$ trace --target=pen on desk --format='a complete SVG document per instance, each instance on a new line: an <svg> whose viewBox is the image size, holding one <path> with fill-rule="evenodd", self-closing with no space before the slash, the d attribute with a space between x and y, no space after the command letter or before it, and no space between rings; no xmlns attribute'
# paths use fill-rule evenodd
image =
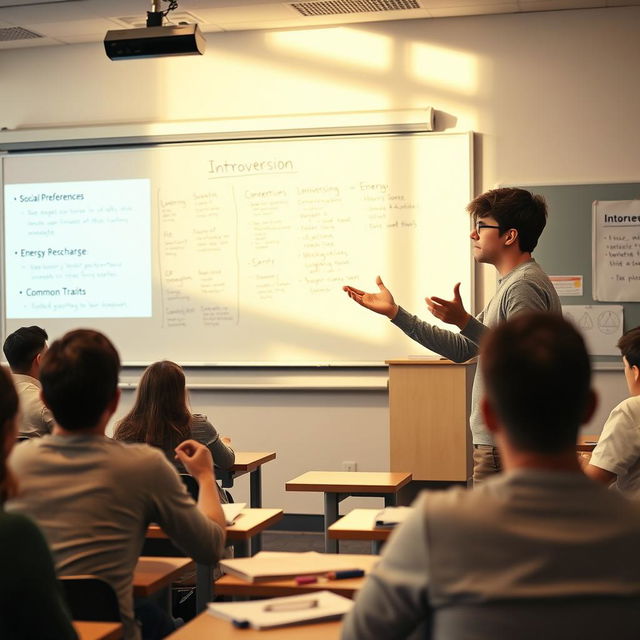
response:
<svg viewBox="0 0 640 640"><path fill-rule="evenodd" d="M340 570L326 573L322 576L299 576L294 579L297 585L310 584L317 582L329 580L336 580L352 578L363 577L365 574L364 570L360 569L350 569L346 570Z"/></svg>
<svg viewBox="0 0 640 640"><path fill-rule="evenodd" d="M290 601L271 603L264 606L263 611L277 612L280 611L294 611L315 608L318 606L318 599L306 599L304 600Z"/></svg>

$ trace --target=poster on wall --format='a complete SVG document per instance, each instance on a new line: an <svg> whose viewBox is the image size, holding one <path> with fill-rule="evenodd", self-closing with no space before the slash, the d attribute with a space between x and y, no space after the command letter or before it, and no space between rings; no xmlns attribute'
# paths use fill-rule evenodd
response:
<svg viewBox="0 0 640 640"><path fill-rule="evenodd" d="M592 208L592 240L593 300L600 301L635 302L640 301L640 200L622 200L620 201L594 201Z"/></svg>
<svg viewBox="0 0 640 640"><path fill-rule="evenodd" d="M608 355L617 356L621 355L616 345L622 335L624 318L622 305L597 305L593 306L577 305L562 305L563 316L576 326L585 340L590 355L606 356Z"/></svg>

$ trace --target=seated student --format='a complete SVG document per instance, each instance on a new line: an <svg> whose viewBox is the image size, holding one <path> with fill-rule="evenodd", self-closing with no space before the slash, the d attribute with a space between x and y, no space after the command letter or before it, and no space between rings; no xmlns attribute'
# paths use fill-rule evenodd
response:
<svg viewBox="0 0 640 640"><path fill-rule="evenodd" d="M210 452L205 446L192 440L185 440L176 450L176 454L201 487L197 506L189 496L174 467L168 463L162 452L146 445L117 442L104 435L106 425L116 409L119 400L118 377L120 363L118 353L107 338L96 331L82 329L70 332L52 344L42 360L41 377L43 398L57 422L53 435L31 440L15 448L10 461L21 483L21 493L7 504L11 511L29 515L39 524L49 543L60 575L95 574L109 582L116 590L127 640L138 640L139 630L134 618L132 578L148 525L155 521L183 551L199 562L213 564L221 557L225 538L225 521L218 497Z"/></svg>
<svg viewBox="0 0 640 640"><path fill-rule="evenodd" d="M139 382L136 400L132 410L118 423L114 435L114 439L129 442L143 442L162 449L167 457L177 468L180 473L186 473L186 469L180 460L175 458L175 448L183 441L190 438L206 445L211 452L215 466L220 469L227 470L234 464L235 454L228 444L230 440L221 436L203 414L191 414L188 403L184 371L179 365L170 361L161 361L152 364L144 372Z"/></svg>
<svg viewBox="0 0 640 640"><path fill-rule="evenodd" d="M40 362L47 347L46 343L48 336L45 330L37 326L19 328L7 337L3 346L3 351L12 371L16 389L20 398L21 410L21 416L18 428L18 438L23 439L41 436L52 432L54 424L53 416L40 397L41 387L39 380Z"/></svg>
<svg viewBox="0 0 640 640"><path fill-rule="evenodd" d="M21 515L5 513L2 508L4 501L16 494L17 484L6 464L6 459L16 440L16 423L18 415L18 397L9 373L4 367L0 367L0 568L0 638L29 638L47 640L71 640L77 637L64 606L62 591L57 581L50 552L40 531L29 519Z"/></svg>
<svg viewBox="0 0 640 640"><path fill-rule="evenodd" d="M621 640L638 640L640 629L640 507L588 479L580 469L575 450L578 427L592 416L596 398L590 387L590 363L582 338L570 324L555 314L523 313L490 331L482 344L480 361L486 386L481 405L483 416L502 453L505 473L474 489L423 493L415 503L415 513L391 535L378 566L368 577L344 623L344 640L412 638L495 640L499 639L538 640L601 640L604 636Z"/></svg>
<svg viewBox="0 0 640 640"><path fill-rule="evenodd" d="M623 334L617 345L622 354L626 381L630 396L614 408L604 426L597 445L585 470L586 474L594 479L607 485L614 483L617 489L630 498L640 499L640 326Z"/></svg>

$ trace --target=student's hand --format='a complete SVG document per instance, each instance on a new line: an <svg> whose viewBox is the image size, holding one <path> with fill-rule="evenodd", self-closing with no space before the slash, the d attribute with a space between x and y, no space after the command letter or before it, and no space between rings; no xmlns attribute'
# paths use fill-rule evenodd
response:
<svg viewBox="0 0 640 640"><path fill-rule="evenodd" d="M454 300L446 300L434 296L425 298L426 303L429 310L433 315L446 323L456 325L462 330L466 325L470 318L470 314L467 313L463 305L460 295L460 282L454 286Z"/></svg>
<svg viewBox="0 0 640 640"><path fill-rule="evenodd" d="M214 472L213 461L210 450L203 444L191 439L184 441L175 448L176 457L185 467L189 474L196 478L199 482L201 477L212 476L215 478Z"/></svg>
<svg viewBox="0 0 640 640"><path fill-rule="evenodd" d="M375 281L380 291L375 293L368 293L350 286L343 286L343 290L347 293L349 297L362 306L368 309L385 316L392 320L397 315L398 307L391 293L385 286L378 275Z"/></svg>
<svg viewBox="0 0 640 640"><path fill-rule="evenodd" d="M221 436L220 439L222 443L228 446L231 445L231 440L230 438L225 436Z"/></svg>

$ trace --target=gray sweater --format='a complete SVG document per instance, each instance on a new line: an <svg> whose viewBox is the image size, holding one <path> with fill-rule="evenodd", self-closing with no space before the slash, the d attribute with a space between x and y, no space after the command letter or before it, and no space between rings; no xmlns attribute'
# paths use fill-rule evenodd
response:
<svg viewBox="0 0 640 640"><path fill-rule="evenodd" d="M561 314L561 305L555 289L547 276L533 259L518 266L498 281L496 293L481 313L475 318L471 318L463 330L457 333L434 326L410 314L401 307L392 322L405 332L408 336L429 349L455 362L463 362L478 355L479 341L486 329L503 322L515 314L525 311L549 311ZM478 366L475 373L472 393L470 423L474 444L492 445L493 441L483 422L479 406L483 391L483 380Z"/></svg>
<svg viewBox="0 0 640 640"><path fill-rule="evenodd" d="M600 640L607 637L617 640L636 640L640 634L640 507L577 472L519 469L501 474L470 491L461 488L423 493L414 504L416 510L393 532L383 551L380 562L366 580L343 624L342 640L389 640L411 638L442 640L570 640Z"/></svg>
<svg viewBox="0 0 640 640"><path fill-rule="evenodd" d="M176 471L167 461L161 451L144 444L126 444L103 436L79 434L71 436L50 435L29 440L16 446L10 458L10 464L19 480L19 495L6 504L6 510L25 514L37 523L50 546L58 575L95 574L109 582L117 593L126 640L139 640L139 631L134 619L132 577L150 522L158 523L176 545L199 563L214 564L222 555L225 535L221 528L202 514L188 494Z"/></svg>

